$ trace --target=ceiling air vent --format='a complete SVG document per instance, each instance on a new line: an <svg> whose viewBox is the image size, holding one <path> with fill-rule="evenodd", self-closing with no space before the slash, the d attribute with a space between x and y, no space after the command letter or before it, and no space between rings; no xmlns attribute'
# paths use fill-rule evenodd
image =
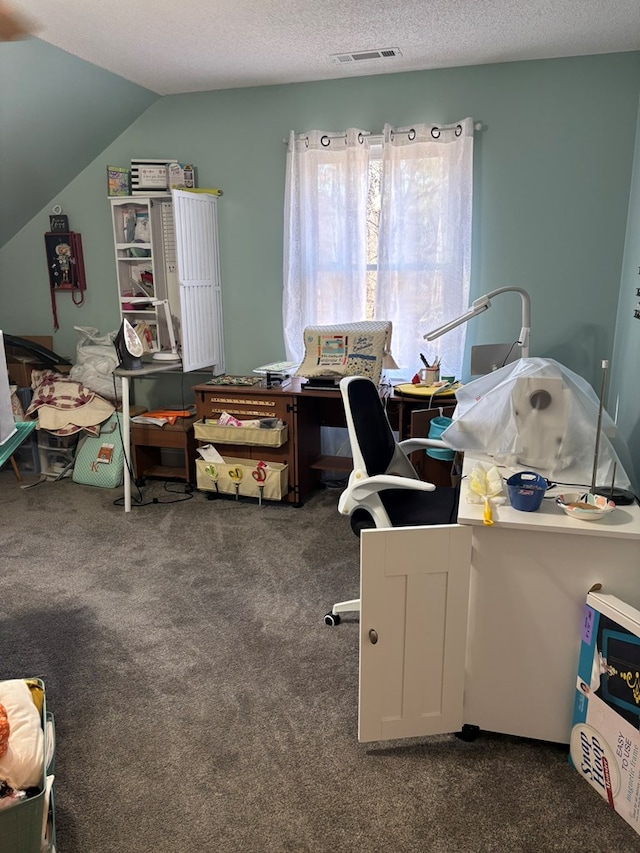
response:
<svg viewBox="0 0 640 853"><path fill-rule="evenodd" d="M367 60L386 59L401 56L401 51L397 48L387 48L385 49L379 49L349 53L331 55L333 62L337 64L343 64L356 61Z"/></svg>

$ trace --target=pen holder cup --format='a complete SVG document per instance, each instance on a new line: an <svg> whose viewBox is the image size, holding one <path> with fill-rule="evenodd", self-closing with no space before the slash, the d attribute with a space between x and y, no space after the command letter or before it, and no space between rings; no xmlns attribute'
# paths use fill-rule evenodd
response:
<svg viewBox="0 0 640 853"><path fill-rule="evenodd" d="M435 367L431 368L424 368L420 370L420 381L422 385L430 386L434 384L440 380L440 372L439 367Z"/></svg>
<svg viewBox="0 0 640 853"><path fill-rule="evenodd" d="M452 419L444 416L438 416L431 419L427 438L440 439L443 432L452 423ZM428 457L448 461L454 460L454 450L446 448L429 448L425 451Z"/></svg>
<svg viewBox="0 0 640 853"><path fill-rule="evenodd" d="M530 512L538 510L541 505L543 498L547 488L547 480L535 472L521 472L514 475L507 480L507 484L509 492L510 501L513 508L521 511Z"/></svg>

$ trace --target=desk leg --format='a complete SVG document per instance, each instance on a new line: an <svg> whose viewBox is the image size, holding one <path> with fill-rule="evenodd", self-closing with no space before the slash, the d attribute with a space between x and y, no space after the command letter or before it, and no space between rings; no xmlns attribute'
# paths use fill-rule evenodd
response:
<svg viewBox="0 0 640 853"><path fill-rule="evenodd" d="M129 388L129 378L123 375L121 378L122 382L122 406L123 426L122 430L124 457L125 457L124 480L124 506L125 512L131 512L131 477L130 473L131 465L130 438L130 411Z"/></svg>

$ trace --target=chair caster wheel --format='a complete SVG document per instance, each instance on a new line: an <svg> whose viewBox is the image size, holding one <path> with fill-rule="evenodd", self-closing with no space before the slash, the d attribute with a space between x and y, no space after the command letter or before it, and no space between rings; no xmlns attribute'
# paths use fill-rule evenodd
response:
<svg viewBox="0 0 640 853"><path fill-rule="evenodd" d="M324 617L324 623L329 626L335 626L339 625L341 620L339 615L328 612Z"/></svg>

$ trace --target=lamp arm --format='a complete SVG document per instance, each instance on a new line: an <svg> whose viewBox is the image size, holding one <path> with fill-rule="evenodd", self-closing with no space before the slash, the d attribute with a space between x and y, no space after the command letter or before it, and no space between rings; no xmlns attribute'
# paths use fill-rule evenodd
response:
<svg viewBox="0 0 640 853"><path fill-rule="evenodd" d="M170 345L170 352L172 355L177 357L177 345L174 331L172 318L168 299L154 299L150 301L156 307L161 307L164 313L164 317L168 333Z"/></svg>
<svg viewBox="0 0 640 853"><path fill-rule="evenodd" d="M522 301L522 324L518 344L521 348L523 358L527 358L529 354L529 341L531 322L531 308L530 297L527 291L518 287L506 286L492 291L480 297L474 301L464 314L444 325L424 335L424 339L431 341L448 332L486 310L491 306L491 298L506 292L516 292L520 294Z"/></svg>

